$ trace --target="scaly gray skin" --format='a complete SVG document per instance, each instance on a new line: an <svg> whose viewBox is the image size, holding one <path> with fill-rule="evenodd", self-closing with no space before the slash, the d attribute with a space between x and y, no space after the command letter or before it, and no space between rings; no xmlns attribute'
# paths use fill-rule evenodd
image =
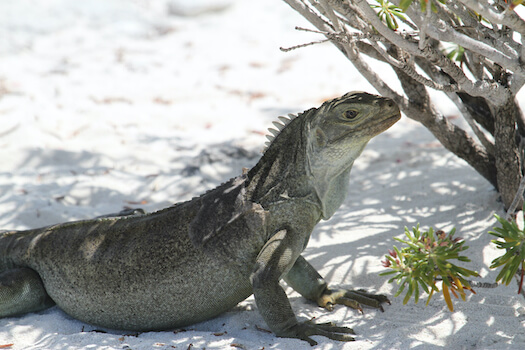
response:
<svg viewBox="0 0 525 350"><path fill-rule="evenodd" d="M352 340L350 328L329 324L299 323L279 282L282 278L303 296L330 310L336 303L358 308L363 304L382 309L381 303L389 300L385 296L368 294L362 291L332 290L312 266L300 255L306 246L314 226L322 219L329 219L345 199L351 166L370 139L393 125L400 117L399 109L391 100L359 91L328 101L291 119L281 118L283 124L273 123L279 128L261 159L250 171L223 184L199 197L150 214L100 218L60 224L32 230L0 233L0 317L18 315L43 309L55 303L69 315L85 322L110 328L141 331L169 329L190 325L216 316L230 309L253 293L259 310L271 330L278 336L299 338L315 345L312 335L321 335L338 340Z"/></svg>

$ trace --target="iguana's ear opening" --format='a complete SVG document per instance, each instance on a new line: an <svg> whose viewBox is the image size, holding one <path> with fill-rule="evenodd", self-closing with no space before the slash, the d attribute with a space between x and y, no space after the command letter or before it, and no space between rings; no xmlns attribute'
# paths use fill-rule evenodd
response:
<svg viewBox="0 0 525 350"><path fill-rule="evenodd" d="M317 127L315 130L315 139L318 147L323 147L325 146L327 142L327 138L325 134L320 127Z"/></svg>

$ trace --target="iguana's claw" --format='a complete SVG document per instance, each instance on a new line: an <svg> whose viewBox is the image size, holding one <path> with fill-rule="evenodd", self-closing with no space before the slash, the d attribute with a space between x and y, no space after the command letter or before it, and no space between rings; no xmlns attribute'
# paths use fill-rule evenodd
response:
<svg viewBox="0 0 525 350"><path fill-rule="evenodd" d="M372 294L360 289L361 290L350 290L340 289L334 290L330 289L326 289L324 293L318 298L318 305L330 311L334 309L334 304L341 304L357 310L362 313L363 311L361 305L363 305L378 309L383 312L385 312L381 304L386 302L386 303L390 304L389 300L385 295L379 294Z"/></svg>
<svg viewBox="0 0 525 350"><path fill-rule="evenodd" d="M319 335L326 337L332 340L343 341L354 341L355 339L348 334L356 334L350 327L337 326L332 322L317 324L311 321L307 321L303 323L298 323L278 336L284 337L297 338L308 342L312 347L318 343L309 336Z"/></svg>

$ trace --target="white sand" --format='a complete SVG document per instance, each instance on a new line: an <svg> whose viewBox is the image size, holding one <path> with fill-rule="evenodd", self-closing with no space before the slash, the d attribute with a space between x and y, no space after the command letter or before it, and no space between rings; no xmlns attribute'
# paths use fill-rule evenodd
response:
<svg viewBox="0 0 525 350"><path fill-rule="evenodd" d="M20 0L0 2L0 229L24 229L115 212L125 207L143 207L150 212L201 193L240 172L242 167L254 165L265 140L263 134L277 116L319 105L322 100L353 90L374 91L334 47L326 44L282 54L277 47L289 46L319 37L293 31L295 25L309 26L280 0L239 2L225 11L193 17L179 17L167 14L167 1L113 0ZM466 253L473 261L466 267L480 271L482 281L493 282L497 273L487 268L499 252L489 244L494 212L503 211L497 194L488 183L463 162L443 149L426 130L406 118L372 141L354 167L348 199L332 219L318 225L304 254L334 286L363 288L392 295L397 289L377 274L384 270L379 261L394 243L392 237L402 235L404 226L420 224L448 230L455 226L471 247ZM448 312L442 297L437 295L426 308L424 303L403 305L399 297L383 313L367 309L364 316L339 305L333 313L321 310L288 288L289 297L299 319L317 318L321 322L332 321L355 328L358 341L344 344L317 337L318 349L525 349L525 304L514 285L492 289L480 289L465 302L455 301L455 313ZM12 349L233 349L312 349L305 341L278 338L260 329L266 328L252 297L235 309L215 319L188 327L182 332L151 332L132 337L121 331L94 332L97 327L74 320L56 308L16 318L0 319L0 345L13 344ZM247 148L249 158L239 155L238 147Z"/></svg>

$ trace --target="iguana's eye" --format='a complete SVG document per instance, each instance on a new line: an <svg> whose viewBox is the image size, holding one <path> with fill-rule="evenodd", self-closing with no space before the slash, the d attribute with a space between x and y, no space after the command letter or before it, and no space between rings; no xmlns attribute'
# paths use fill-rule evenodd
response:
<svg viewBox="0 0 525 350"><path fill-rule="evenodd" d="M358 114L359 113L355 110L348 110L343 113L344 118L348 120L352 120L356 118Z"/></svg>

